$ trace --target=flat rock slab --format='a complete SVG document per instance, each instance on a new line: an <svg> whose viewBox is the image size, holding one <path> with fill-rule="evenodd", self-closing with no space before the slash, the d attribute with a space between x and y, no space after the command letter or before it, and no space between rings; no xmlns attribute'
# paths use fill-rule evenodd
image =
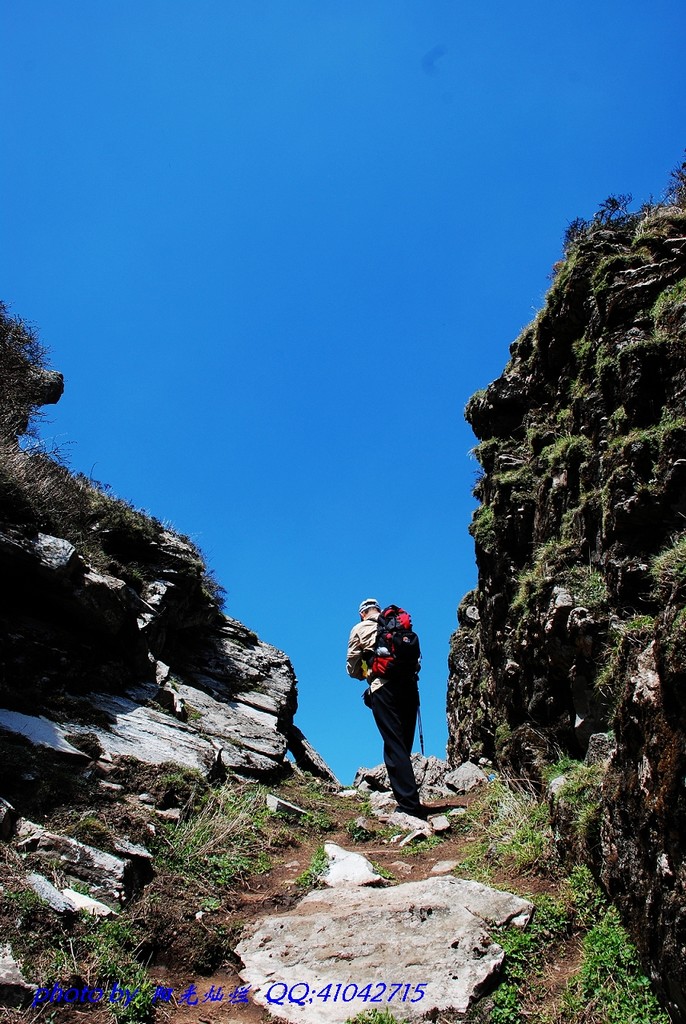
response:
<svg viewBox="0 0 686 1024"><path fill-rule="evenodd" d="M67 755L77 761L88 763L91 758L68 742L65 737L65 730L54 722L42 716L36 717L5 709L0 709L0 729L26 737L33 744L51 749L58 753Z"/></svg>
<svg viewBox="0 0 686 1024"><path fill-rule="evenodd" d="M505 956L502 948L489 936L488 925L527 924L533 912L532 903L474 882L447 877L407 883L384 889L363 888L312 891L288 914L267 917L247 928L236 950L244 964L240 977L252 986L252 997L277 1017L300 1024L341 1024L364 1009L387 1009L413 1021L429 1011L455 1010L464 1013L499 969ZM366 994L379 997L380 1002L371 1004L354 994L371 985ZM395 1000L388 1003L388 996L397 985ZM405 1002L400 1001L408 985Z"/></svg>

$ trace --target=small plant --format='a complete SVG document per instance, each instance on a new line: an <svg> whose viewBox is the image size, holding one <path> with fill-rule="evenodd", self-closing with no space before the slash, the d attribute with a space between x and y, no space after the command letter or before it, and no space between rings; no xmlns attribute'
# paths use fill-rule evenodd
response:
<svg viewBox="0 0 686 1024"><path fill-rule="evenodd" d="M607 899L593 877L587 865L577 865L572 870L567 881L567 885L574 910L575 922L585 928L590 928L601 916L606 911L608 904Z"/></svg>
<svg viewBox="0 0 686 1024"><path fill-rule="evenodd" d="M363 843L371 841L375 836L375 832L370 830L362 823L352 819L346 826L346 832L354 843Z"/></svg>
<svg viewBox="0 0 686 1024"><path fill-rule="evenodd" d="M659 594L664 600L672 599L686 587L686 534L682 534L667 548L654 558L651 568L651 574Z"/></svg>
<svg viewBox="0 0 686 1024"><path fill-rule="evenodd" d="M309 829L319 834L332 831L336 826L330 815L324 811L308 811L303 815L302 820L303 824Z"/></svg>
<svg viewBox="0 0 686 1024"><path fill-rule="evenodd" d="M486 552L492 552L496 545L497 539L497 535L495 523L496 520L495 513L492 507L487 505L482 505L474 512L472 520L468 528L471 535L477 544Z"/></svg>
<svg viewBox="0 0 686 1024"><path fill-rule="evenodd" d="M315 851L313 855L309 866L296 880L296 885L302 889L316 887L319 883L321 878L327 871L329 867L329 859L322 844Z"/></svg>
<svg viewBox="0 0 686 1024"><path fill-rule="evenodd" d="M532 566L522 571L517 578L518 589L512 603L512 611L519 616L528 613L550 585L552 584L556 574L567 561L575 549L575 545L572 541L553 539L542 545L535 551Z"/></svg>
<svg viewBox="0 0 686 1024"><path fill-rule="evenodd" d="M600 790L606 768L604 764L587 765L576 761L565 773L565 782L555 794L555 802L563 802L571 811L572 817L571 824L574 834L588 847L596 847L599 842L600 818L601 813L600 802Z"/></svg>
<svg viewBox="0 0 686 1024"><path fill-rule="evenodd" d="M576 603L591 610L599 609L607 603L608 595L607 587L601 574L589 566L576 565L565 571L562 576L562 581L573 593Z"/></svg>
<svg viewBox="0 0 686 1024"><path fill-rule="evenodd" d="M474 837L468 848L458 869L467 871L479 881L489 882L494 868L506 866L523 875L541 873L545 868L549 873L556 859L552 834L547 807L534 794L523 789L516 790L499 781L495 781L473 802L468 811L461 819L458 827Z"/></svg>
<svg viewBox="0 0 686 1024"><path fill-rule="evenodd" d="M102 984L120 983L125 977L127 988L140 990L128 1007L116 1003L110 1008L117 1024L146 1024L154 1018L152 999L154 988L146 970L136 959L135 954L138 947L138 939L132 927L124 921L91 919L89 932L83 941L90 954L89 960L93 976Z"/></svg>
<svg viewBox="0 0 686 1024"><path fill-rule="evenodd" d="M594 219L597 224L604 225L612 223L622 223L629 217L628 208L634 197L630 194L621 194L617 195L610 195L600 204Z"/></svg>
<svg viewBox="0 0 686 1024"><path fill-rule="evenodd" d="M211 912L219 910L221 908L222 904L221 900L215 897L205 897L201 903L201 909L205 912Z"/></svg>
<svg viewBox="0 0 686 1024"><path fill-rule="evenodd" d="M686 280L682 280L663 291L655 302L651 310L651 314L656 328L662 327L672 311L677 307L686 303Z"/></svg>
<svg viewBox="0 0 686 1024"><path fill-rule="evenodd" d="M569 255L574 246L580 242L588 233L590 226L590 221L577 217L569 223L565 231L563 239L563 251L565 255Z"/></svg>
<svg viewBox="0 0 686 1024"><path fill-rule="evenodd" d="M665 194L665 201L669 204L679 207L686 208L686 158L676 167L672 170L667 188Z"/></svg>
<svg viewBox="0 0 686 1024"><path fill-rule="evenodd" d="M574 464L578 465L592 456L593 452L593 447L590 440L582 435L563 435L552 444L544 448L540 456L549 469L561 468Z"/></svg>
<svg viewBox="0 0 686 1024"><path fill-rule="evenodd" d="M400 1020L391 1013L388 1009L384 1008L383 1010L379 1010L375 1009L362 1011L353 1018L348 1018L345 1024L407 1024L407 1018Z"/></svg>
<svg viewBox="0 0 686 1024"><path fill-rule="evenodd" d="M66 834L81 842L94 847L107 850L111 847L112 837L110 830L105 823L91 815L82 817L79 821L65 829Z"/></svg>

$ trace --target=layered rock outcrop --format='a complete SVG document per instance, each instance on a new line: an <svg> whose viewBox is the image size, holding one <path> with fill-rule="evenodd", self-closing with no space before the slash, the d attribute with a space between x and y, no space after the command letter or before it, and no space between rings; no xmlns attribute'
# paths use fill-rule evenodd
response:
<svg viewBox="0 0 686 1024"><path fill-rule="evenodd" d="M297 701L296 679L289 658L221 611L219 592L194 544L87 479L72 475L57 459L19 443L41 404L60 399L62 377L43 368L43 353L29 330L0 307L0 402L0 730L3 794L20 803L24 782L13 750L29 742L80 764L101 756L129 755L144 763L176 762L217 778L229 771L261 777L283 769L290 746L297 761L316 774L333 780L332 774L294 724Z"/></svg>
<svg viewBox="0 0 686 1024"><path fill-rule="evenodd" d="M591 735L611 730L617 741L602 782L597 827L586 836L587 855L619 904L646 961L678 1019L686 1013L686 868L686 471L686 217L681 206L663 206L635 216L597 217L570 245L540 314L511 347L511 358L501 377L471 399L465 413L479 440L475 453L484 471L474 490L480 502L471 525L479 572L478 588L463 599L458 612L460 627L452 639L448 701L450 763L489 756L518 776L542 784L544 767L565 755L583 760Z"/></svg>

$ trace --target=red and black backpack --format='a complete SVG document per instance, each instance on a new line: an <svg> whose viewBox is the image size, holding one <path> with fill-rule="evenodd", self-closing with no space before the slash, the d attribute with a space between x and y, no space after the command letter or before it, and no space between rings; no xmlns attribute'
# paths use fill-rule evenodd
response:
<svg viewBox="0 0 686 1024"><path fill-rule="evenodd" d="M390 605L383 610L377 619L378 627L374 653L370 667L371 676L380 677L386 680L410 683L416 681L419 673L421 656L419 638L412 628L412 622L409 613L395 605Z"/></svg>

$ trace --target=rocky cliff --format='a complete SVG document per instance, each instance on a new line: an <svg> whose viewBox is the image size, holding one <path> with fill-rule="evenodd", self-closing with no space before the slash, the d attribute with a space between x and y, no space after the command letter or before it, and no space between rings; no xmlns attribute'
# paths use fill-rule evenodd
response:
<svg viewBox="0 0 686 1024"><path fill-rule="evenodd" d="M483 470L474 492L480 502L470 528L476 547L479 587L460 602L458 630L451 643L448 703L450 762L487 755L518 778L543 786L550 764L563 761L561 772L587 756L590 737L608 733L599 769L584 788L585 816L559 814L560 845L580 847L616 901L677 1020L686 1012L686 867L686 653L686 214L678 201L627 216L619 203L607 205L591 223L575 225L542 311L513 344L504 374L469 401L465 414L479 440L474 452Z"/></svg>
<svg viewBox="0 0 686 1024"><path fill-rule="evenodd" d="M109 759L127 754L149 765L172 761L216 778L230 771L255 777L268 775L285 768L287 751L313 772L330 778L330 772L293 723L297 705L296 678L287 657L221 611L219 591L194 544L84 477L71 474L57 458L26 442L42 404L58 401L64 388L60 374L45 369L45 355L32 332L0 307L0 745L2 749L2 796L21 806L35 788L19 753L29 744L42 748L44 757L86 764L104 753Z"/></svg>

